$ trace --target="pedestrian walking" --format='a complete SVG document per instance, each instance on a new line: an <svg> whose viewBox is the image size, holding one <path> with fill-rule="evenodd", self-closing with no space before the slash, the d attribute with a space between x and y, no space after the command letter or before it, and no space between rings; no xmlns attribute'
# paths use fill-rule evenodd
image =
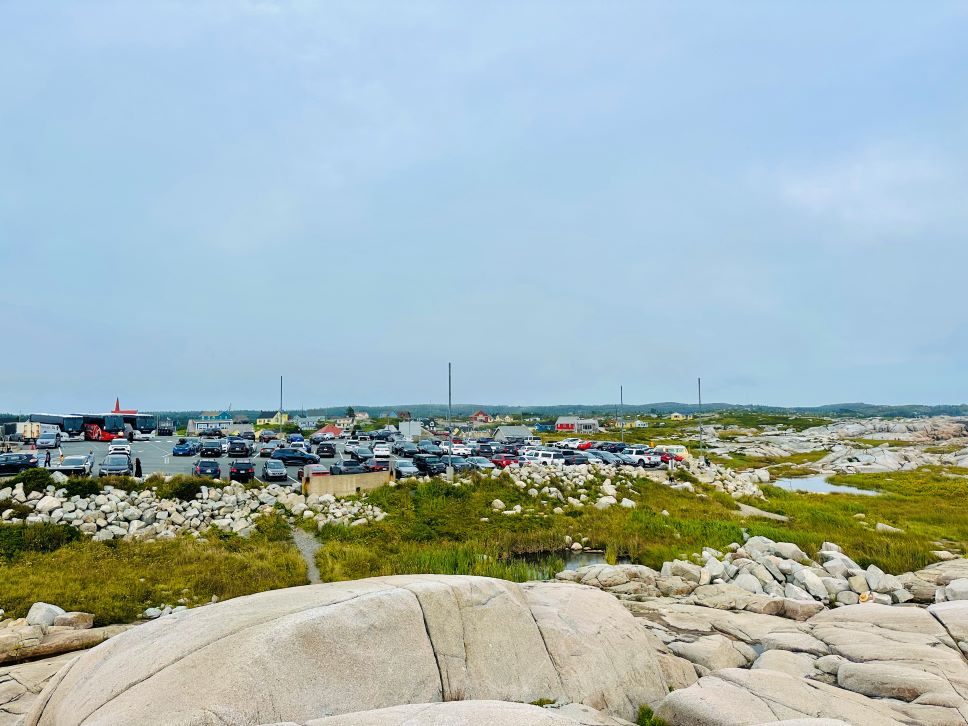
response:
<svg viewBox="0 0 968 726"><path fill-rule="evenodd" d="M134 474L136 478L142 478L142 464L140 458L136 458L135 461L135 474Z"/></svg>
<svg viewBox="0 0 968 726"><path fill-rule="evenodd" d="M63 465L64 461L64 456L63 451L59 451L58 461L59 465Z"/></svg>
<svg viewBox="0 0 968 726"><path fill-rule="evenodd" d="M51 453L49 449L45 454L45 458L44 463L45 468L50 468L51 462Z"/></svg>

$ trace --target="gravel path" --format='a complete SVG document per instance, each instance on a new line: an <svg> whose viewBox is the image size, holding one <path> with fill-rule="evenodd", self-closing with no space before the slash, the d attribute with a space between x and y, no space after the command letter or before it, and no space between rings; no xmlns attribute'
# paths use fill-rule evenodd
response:
<svg viewBox="0 0 968 726"><path fill-rule="evenodd" d="M320 574L315 562L315 554L321 545L317 539L299 527L292 527L292 534L294 543L307 565L309 584L316 584L321 582Z"/></svg>

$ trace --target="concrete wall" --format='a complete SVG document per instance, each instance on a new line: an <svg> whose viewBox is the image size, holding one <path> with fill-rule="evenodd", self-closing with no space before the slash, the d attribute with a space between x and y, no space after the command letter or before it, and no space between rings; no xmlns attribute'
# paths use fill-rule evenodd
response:
<svg viewBox="0 0 968 726"><path fill-rule="evenodd" d="M363 474L314 476L303 478L303 494L307 496L312 495L332 494L336 496L354 495L358 491L369 491L384 485L390 481L390 472L375 472Z"/></svg>

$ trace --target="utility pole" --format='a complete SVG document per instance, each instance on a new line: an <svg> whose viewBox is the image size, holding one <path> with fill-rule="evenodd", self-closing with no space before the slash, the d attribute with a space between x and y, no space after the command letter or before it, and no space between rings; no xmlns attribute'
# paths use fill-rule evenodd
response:
<svg viewBox="0 0 968 726"><path fill-rule="evenodd" d="M450 445L447 448L447 472L453 479L454 472L450 465L450 458L454 452L454 419L451 407L451 390L450 367L450 362L447 365L447 437Z"/></svg>
<svg viewBox="0 0 968 726"><path fill-rule="evenodd" d="M623 387L624 386L620 385L620 414L619 423L621 431L621 442L624 443L624 435L625 431L624 418L624 394Z"/></svg>
<svg viewBox="0 0 968 726"><path fill-rule="evenodd" d="M699 420L700 448L701 454L703 458L703 462L705 462L704 447L704 441L701 416L702 411L701 384L701 377L697 378L698 396L698 410L697 417Z"/></svg>
<svg viewBox="0 0 968 726"><path fill-rule="evenodd" d="M282 424L282 419L283 397L283 377L284 376L280 375L280 394L279 411L280 427Z"/></svg>

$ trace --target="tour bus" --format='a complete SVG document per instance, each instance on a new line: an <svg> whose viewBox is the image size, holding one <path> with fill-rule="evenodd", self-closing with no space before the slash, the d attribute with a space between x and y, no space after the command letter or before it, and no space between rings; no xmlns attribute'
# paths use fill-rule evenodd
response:
<svg viewBox="0 0 968 726"><path fill-rule="evenodd" d="M126 436L126 430L124 418L121 414L109 413L105 414L82 414L83 423L84 439L90 441L102 441L109 442L116 438Z"/></svg>
<svg viewBox="0 0 968 726"><path fill-rule="evenodd" d="M66 415L33 413L28 416L28 421L48 425L56 426L63 440L79 441L83 439L83 417L78 415Z"/></svg>
<svg viewBox="0 0 968 726"><path fill-rule="evenodd" d="M122 418L124 422L126 433L136 431L146 434L154 432L157 428L157 417L152 414L122 414Z"/></svg>

